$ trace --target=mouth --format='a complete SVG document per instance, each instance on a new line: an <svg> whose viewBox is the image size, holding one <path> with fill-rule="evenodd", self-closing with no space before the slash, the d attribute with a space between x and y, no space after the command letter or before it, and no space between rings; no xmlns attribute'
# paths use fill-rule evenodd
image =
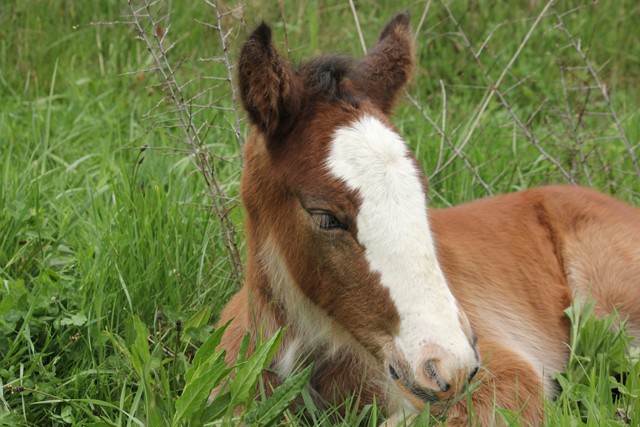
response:
<svg viewBox="0 0 640 427"><path fill-rule="evenodd" d="M424 388L411 384L404 384L408 391L425 403L435 403L440 400L434 391L429 389Z"/></svg>
<svg viewBox="0 0 640 427"><path fill-rule="evenodd" d="M406 408L412 407L421 412L427 406L433 415L437 415L461 398L469 387L478 370L477 357L477 350L473 348L476 361L468 360L470 355L466 353L467 360L461 357L456 358L437 346L425 347L425 352L417 357L413 356L415 360L412 364L407 360L404 353L398 347L390 345L389 348L385 348L383 359L387 374L387 381L394 384L390 387L400 399L397 403Z"/></svg>
<svg viewBox="0 0 640 427"><path fill-rule="evenodd" d="M439 402L441 400L434 390L420 386L406 379L406 376L400 376L395 368L390 363L388 367L391 378L403 394L408 397L410 401L417 409L421 410L425 404L431 404Z"/></svg>

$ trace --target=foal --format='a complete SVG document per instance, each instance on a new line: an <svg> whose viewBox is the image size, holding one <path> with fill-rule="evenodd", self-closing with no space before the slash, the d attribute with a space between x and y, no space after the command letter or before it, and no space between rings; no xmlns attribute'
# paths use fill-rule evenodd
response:
<svg viewBox="0 0 640 427"><path fill-rule="evenodd" d="M392 415L417 413L426 403L435 415L447 411L449 424L468 424L467 402L455 402L470 382L479 382L471 398L479 424L490 425L494 405L520 413L524 423L535 425L542 423L543 396L554 396L552 373L563 369L568 358L569 324L563 312L574 296L594 298L600 314L615 309L625 318L635 336L640 336L640 211L610 197L577 187L555 186L490 198L449 209L427 209L427 184L419 166L389 117L394 102L413 72L414 56L408 14L399 14L386 25L375 48L361 62L338 56L320 57L295 70L272 45L270 28L262 23L245 43L239 62L239 89L252 126L246 146L242 193L245 208L248 248L245 285L223 310L220 324L232 319L221 343L231 364L247 330L255 341L261 330L266 336L285 326L289 327L266 381L275 385L301 363L315 364L308 387L317 398L338 404L348 393L357 392L363 404L376 400Z"/></svg>

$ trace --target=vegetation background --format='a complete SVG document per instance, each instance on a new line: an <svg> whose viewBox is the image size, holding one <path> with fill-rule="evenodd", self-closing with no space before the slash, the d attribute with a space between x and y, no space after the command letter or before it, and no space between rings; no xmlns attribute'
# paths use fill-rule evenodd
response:
<svg viewBox="0 0 640 427"><path fill-rule="evenodd" d="M411 10L416 34L418 64L414 78L393 119L430 177L432 205L444 207L480 197L555 182L584 184L640 205L640 172L637 147L640 140L640 3L634 0L568 1L413 1L402 4L375 1L243 2L162 0L148 5L144 1L8 0L0 5L0 425L134 425L271 424L376 425L383 418L374 405L358 413L350 399L344 417L316 408L304 390L305 371L287 381L274 399L253 399L253 390L280 337L265 342L256 356L241 359L223 396L205 410L209 387L227 380L213 330L218 311L240 284L243 232L238 183L242 165L241 148L247 129L229 80L234 78L233 64L246 34L263 19L272 24L279 48L297 64L319 53L340 52L361 56L364 46L372 46L383 24L402 6ZM623 330L615 332L611 319L596 321L580 306L568 311L574 323L572 360L566 373L557 376L563 394L548 406L547 425L640 425L640 363ZM286 404L301 393L307 414L291 412ZM496 408L496 418L518 419ZM415 423L438 422L425 416Z"/></svg>

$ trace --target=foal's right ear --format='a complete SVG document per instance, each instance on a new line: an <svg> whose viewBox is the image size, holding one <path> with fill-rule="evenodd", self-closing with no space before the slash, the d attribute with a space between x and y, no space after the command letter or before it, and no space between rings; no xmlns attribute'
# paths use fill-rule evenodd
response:
<svg viewBox="0 0 640 427"><path fill-rule="evenodd" d="M239 62L239 86L242 100L251 122L259 127L262 131L271 136L289 126L293 121L301 106L302 94L302 84L289 62L282 58L275 48L272 43L270 27L263 22L250 36L243 47Z"/></svg>
<svg viewBox="0 0 640 427"><path fill-rule="evenodd" d="M413 39L410 28L410 17L408 12L404 12L397 15L389 21L381 33L378 42L371 52L362 60L356 69L353 76L355 84L387 114L390 112L401 90L408 82L413 71L415 59Z"/></svg>

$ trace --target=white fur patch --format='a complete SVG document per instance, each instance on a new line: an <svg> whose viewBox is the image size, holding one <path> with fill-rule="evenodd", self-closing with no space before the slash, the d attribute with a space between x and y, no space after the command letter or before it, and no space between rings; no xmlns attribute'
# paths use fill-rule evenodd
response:
<svg viewBox="0 0 640 427"><path fill-rule="evenodd" d="M427 213L426 198L418 169L410 156L406 145L399 135L374 117L364 116L354 123L335 132L327 164L329 171L361 196L362 202L357 218L358 240L365 248L365 255L372 270L380 273L382 285L388 288L400 316L400 330L396 343L416 374L421 367L417 363L424 362L424 349L435 344L453 356L448 361L450 371L475 365L475 354L459 322L458 309L438 262Z"/></svg>
<svg viewBox="0 0 640 427"><path fill-rule="evenodd" d="M287 313L290 331L288 335L275 358L276 367L280 375L284 378L313 351L323 346L327 351L324 357L331 358L340 351L350 347L351 339L341 326L331 319L304 294L291 276L275 243L270 238L264 245L260 253L260 260L269 275L272 288L277 298L282 301Z"/></svg>

